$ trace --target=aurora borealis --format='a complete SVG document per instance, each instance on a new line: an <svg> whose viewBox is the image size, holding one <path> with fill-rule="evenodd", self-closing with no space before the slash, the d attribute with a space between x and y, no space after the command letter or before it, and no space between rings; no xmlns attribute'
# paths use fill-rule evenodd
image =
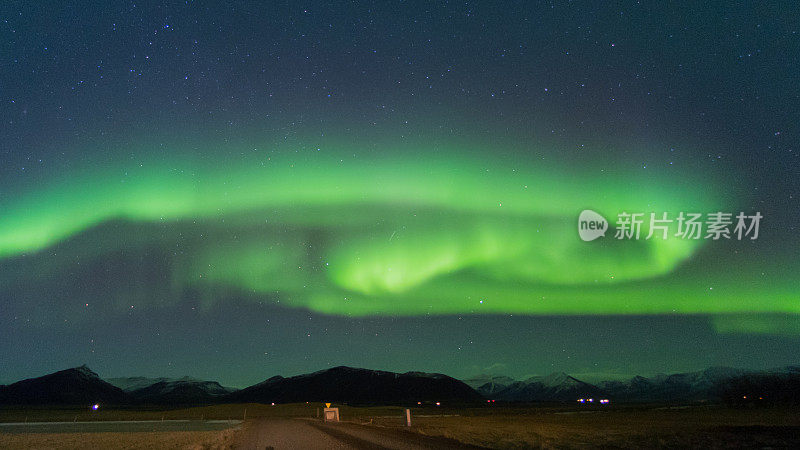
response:
<svg viewBox="0 0 800 450"><path fill-rule="evenodd" d="M592 306L594 296L571 292L572 301L541 284L587 289L588 284L610 285L667 274L700 247L701 241L671 239L588 246L574 238L574 212L586 203L605 211L654 208L666 211L711 208L708 192L690 193L668 185L657 186L650 180L631 191L589 174L571 185L533 165L519 169L467 160L455 153L445 160L410 161L403 156L381 161L341 159L315 155L310 161L264 157L259 162L244 158L240 167L229 166L222 174L217 168L186 165L172 160L170 168L160 167L159 161L142 163L139 169L111 168L61 185L56 183L9 206L1 246L6 256L40 250L113 219L158 224L176 234L187 228L187 246L170 261L169 283L179 288L199 285L203 290L226 286L259 293L284 292L294 304L332 314L372 314L469 313L482 298L490 311L568 313L588 311L615 313L652 312L652 308L621 310L607 300ZM551 294L552 302L524 300L544 291ZM107 173L127 173L120 180L108 179ZM659 313L680 308L668 301ZM472 279L472 292L458 287ZM584 192L607 184L604 189L591 195ZM708 311L700 304L686 312Z"/></svg>
<svg viewBox="0 0 800 450"><path fill-rule="evenodd" d="M426 370L466 377L485 370L517 376L561 370L574 373L623 375L697 369L712 365L756 367L795 363L799 327L797 174L798 16L765 9L754 15L733 8L666 11L630 5L598 12L588 4L568 6L408 5L330 5L314 2L293 7L238 3L223 7L140 5L73 5L57 11L21 4L3 5L2 142L0 162L0 382L84 362L107 373L211 376L234 385L341 364L392 370ZM660 239L580 241L575 229L579 212L594 209L612 222L622 212L762 213L764 217L757 240ZM82 28L65 25L78 16Z"/></svg>

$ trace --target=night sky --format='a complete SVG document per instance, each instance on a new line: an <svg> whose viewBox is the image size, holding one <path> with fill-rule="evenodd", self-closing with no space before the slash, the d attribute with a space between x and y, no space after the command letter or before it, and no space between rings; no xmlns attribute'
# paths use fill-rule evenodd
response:
<svg viewBox="0 0 800 450"><path fill-rule="evenodd" d="M9 2L0 9L0 384L86 363L103 376L194 376L234 386L341 365L400 371L436 371L463 378L485 372L519 377L563 371L587 380L694 370L721 365L757 369L800 363L800 235L800 156L800 10L794 2L510 2L189 2ZM676 218L681 213L733 213L730 238L681 238L674 221L665 238L649 238L651 213ZM578 215L590 208L612 223L605 237L586 243L578 237ZM644 213L640 239L614 237L622 213ZM737 214L762 216L757 239L733 234Z"/></svg>

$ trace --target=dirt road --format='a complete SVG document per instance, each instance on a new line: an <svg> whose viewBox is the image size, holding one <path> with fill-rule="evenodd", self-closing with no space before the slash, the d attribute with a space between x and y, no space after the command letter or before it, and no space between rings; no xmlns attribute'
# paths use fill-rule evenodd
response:
<svg viewBox="0 0 800 450"><path fill-rule="evenodd" d="M380 449L454 449L477 448L462 444L453 440L423 436L409 431L402 431L348 423L323 423L315 420L293 419L260 419L246 422L238 448L247 449Z"/></svg>

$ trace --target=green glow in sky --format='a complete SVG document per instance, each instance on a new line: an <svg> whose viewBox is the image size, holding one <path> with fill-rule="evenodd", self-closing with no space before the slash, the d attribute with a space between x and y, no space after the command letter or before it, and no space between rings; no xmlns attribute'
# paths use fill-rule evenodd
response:
<svg viewBox="0 0 800 450"><path fill-rule="evenodd" d="M768 301L722 288L710 295L701 279L676 285L665 278L710 243L678 239L614 240L612 235L586 243L577 238L577 216L582 209L595 209L613 222L619 212L710 212L729 209L711 184L631 172L554 167L535 161L513 161L467 156L457 149L417 158L398 152L396 157L360 158L343 148L310 155L261 154L202 162L188 158L155 158L64 174L37 189L4 200L0 234L0 258L37 252L112 220L157 224L178 238L169 264L171 285L175 290L198 288L213 302L219 292L237 290L250 295L278 295L282 303L337 315L407 315L461 313L597 314L663 314L749 312L800 312L793 293L776 291ZM83 256L164 240L156 231L140 236L115 236L97 249L82 249Z"/></svg>

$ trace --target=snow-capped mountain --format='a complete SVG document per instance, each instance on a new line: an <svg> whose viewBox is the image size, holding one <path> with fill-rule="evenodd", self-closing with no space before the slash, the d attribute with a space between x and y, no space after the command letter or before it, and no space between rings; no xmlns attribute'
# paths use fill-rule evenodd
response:
<svg viewBox="0 0 800 450"><path fill-rule="evenodd" d="M495 376L482 374L462 381L464 382L485 397L491 397L517 381L507 376Z"/></svg>
<svg viewBox="0 0 800 450"><path fill-rule="evenodd" d="M581 398L607 398L615 402L649 402L662 403L705 402L736 402L749 399L784 401L800 401L800 367L789 366L765 371L755 371L724 367L712 367L701 371L670 374L660 374L649 377L636 376L626 381L613 380L590 384L564 373L555 373L545 376L535 376L522 381L513 381L508 377L480 375L464 381L485 397L512 402L573 402Z"/></svg>
<svg viewBox="0 0 800 450"><path fill-rule="evenodd" d="M154 378L137 376L139 377L119 377L106 379L107 382L127 392L129 392L144 388L159 382L173 381L173 379L162 377Z"/></svg>
<svg viewBox="0 0 800 450"><path fill-rule="evenodd" d="M542 376L535 376L522 381L516 381L494 395L500 400L529 402L566 401L573 402L580 398L586 398L599 397L602 393L601 389L595 386L577 379L562 372Z"/></svg>
<svg viewBox="0 0 800 450"><path fill-rule="evenodd" d="M204 386L210 394L219 395L223 395L234 391L237 389L221 386L217 381L205 381L187 376L179 378L172 378L160 377L156 378L144 377L131 377L109 378L106 381L114 385L127 392L133 392L161 383L167 386L178 386L182 384L196 384Z"/></svg>

